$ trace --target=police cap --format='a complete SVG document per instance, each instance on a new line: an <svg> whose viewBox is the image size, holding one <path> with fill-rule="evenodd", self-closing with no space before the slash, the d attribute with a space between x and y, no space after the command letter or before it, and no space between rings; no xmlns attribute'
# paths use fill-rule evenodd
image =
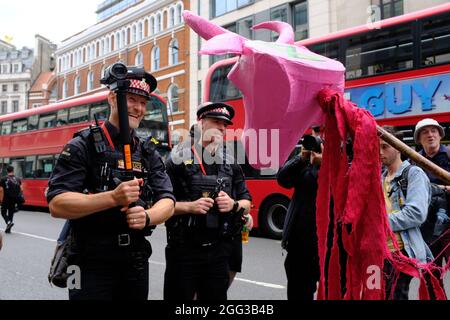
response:
<svg viewBox="0 0 450 320"><path fill-rule="evenodd" d="M233 124L231 120L233 119L235 112L233 108L229 105L224 103L216 102L217 103L209 102L205 102L198 106L197 113L197 119L199 120L205 118L213 118L222 120L231 125Z"/></svg>

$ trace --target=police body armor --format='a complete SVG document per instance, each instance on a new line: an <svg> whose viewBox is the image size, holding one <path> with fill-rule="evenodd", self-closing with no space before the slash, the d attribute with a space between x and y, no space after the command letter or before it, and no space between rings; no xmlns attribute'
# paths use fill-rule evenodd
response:
<svg viewBox="0 0 450 320"><path fill-rule="evenodd" d="M89 147L90 156L94 165L88 169L86 191L89 193L96 193L114 190L120 182L130 179L125 176L124 163L121 145L113 147L106 143L102 128L98 126L91 126L76 133L74 137L79 136L86 142ZM118 207L103 211L75 220L71 222L75 232L88 234L92 233L97 234L108 233L115 234L128 233L131 235L137 235L150 236L155 226L150 226L140 230L129 229L125 215ZM150 168L148 161L148 155L155 152L156 148L155 144L151 142L151 137L144 142L135 137L132 152L133 175L137 178L142 178L144 182L143 189L139 200L136 204L148 209L152 204L152 191L147 179Z"/></svg>
<svg viewBox="0 0 450 320"><path fill-rule="evenodd" d="M241 217L236 217L236 213L232 212L226 213L220 213L215 205L206 215L188 214L180 215L171 217L166 223L168 244L172 246L189 245L203 245L216 242L222 239L231 238L239 234L241 226L238 222ZM195 201L203 197L211 197L211 194L217 191L218 180L223 183L222 191L226 192L231 198L235 198L232 192L232 186L233 170L230 164L226 163L217 165L218 171L218 175L204 175L198 164L194 164L192 151L192 159L180 165L183 166L179 178L183 187L186 198L178 201Z"/></svg>

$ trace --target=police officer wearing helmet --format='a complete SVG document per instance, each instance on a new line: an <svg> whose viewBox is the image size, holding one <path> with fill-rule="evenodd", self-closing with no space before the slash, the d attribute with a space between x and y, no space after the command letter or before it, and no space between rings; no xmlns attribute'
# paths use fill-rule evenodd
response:
<svg viewBox="0 0 450 320"><path fill-rule="evenodd" d="M156 225L162 223L172 216L174 208L174 199L172 186L162 161L150 139L142 142L136 135L135 130L144 116L151 92L156 88L157 83L154 77L140 68L130 67L126 76L130 83L126 93L131 140L131 156L134 178L125 182L122 146L119 137L119 122L117 96L115 92L109 92L108 99L111 109L110 117L101 127L93 126L78 133L63 149L50 178L47 198L52 217L70 219L73 242L68 259L68 264L78 266L80 273L79 282L69 283L69 299L105 299L146 300L148 296L148 287L149 279L148 260L152 251L150 243L145 239Z"/></svg>
<svg viewBox="0 0 450 320"><path fill-rule="evenodd" d="M233 108L227 104L206 102L198 107L197 115L200 138L192 140L194 144L186 144L182 147L174 149L166 163L167 171L173 184L176 203L174 216L166 222L168 244L166 248L166 265L164 289L164 300L226 300L229 282L230 258L236 237L241 238L241 229L244 222L243 217L250 211L251 197L247 188L242 170L224 146L223 140L227 126L231 124L234 114Z"/></svg>

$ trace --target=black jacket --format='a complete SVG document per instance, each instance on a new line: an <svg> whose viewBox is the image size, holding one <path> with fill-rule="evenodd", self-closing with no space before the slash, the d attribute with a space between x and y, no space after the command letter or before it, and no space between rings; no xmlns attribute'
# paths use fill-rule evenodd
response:
<svg viewBox="0 0 450 320"><path fill-rule="evenodd" d="M284 166L278 171L277 180L279 185L285 188L294 188L294 192L288 210L283 229L282 243L282 247L288 250L291 247L295 247L307 245L312 245L317 246L316 221L316 198L318 186L317 180L318 178L318 168L303 160L299 156L295 156L286 162Z"/></svg>

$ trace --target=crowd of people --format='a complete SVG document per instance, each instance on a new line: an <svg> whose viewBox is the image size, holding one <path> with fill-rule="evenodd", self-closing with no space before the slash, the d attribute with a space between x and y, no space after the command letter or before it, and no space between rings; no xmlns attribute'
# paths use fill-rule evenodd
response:
<svg viewBox="0 0 450 320"><path fill-rule="evenodd" d="M81 272L81 284L69 288L69 300L102 299L147 300L149 290L148 260L152 252L151 244L147 239L156 225L164 223L167 227L166 268L164 279L164 300L227 300L227 291L237 272L241 271L243 255L242 251L241 230L244 225L251 229L253 221L249 213L252 199L247 187L243 171L227 151L223 140L227 126L233 123L234 109L225 103L209 102L201 104L197 111L197 126L192 128L192 136L174 149L164 164L151 139L142 142L136 135L135 130L144 116L150 93L156 89L157 81L152 75L139 68L129 68L126 79L130 81L126 94L131 141L130 145L133 173L131 177L124 174L122 150L124 146L120 133L119 104L116 91L109 92L110 118L98 129L103 140L93 139L93 127L81 131L63 148L49 181L47 195L50 212L53 217L67 220L60 241L71 234L71 243L68 252L68 264L78 265ZM435 184L449 197L450 185L406 160L402 160L400 152L380 139L380 157L383 167L381 178L389 224L392 232L387 238L387 245L393 255L402 254L423 262L448 263L450 234L447 202L436 217L436 228L432 243L424 241L421 228L427 217L432 194L431 183ZM315 211L322 152L326 137L321 137L320 127L313 127L312 135L316 148L310 149L305 142L299 153L290 158L278 172L277 180L282 187L295 189L286 217L281 245L288 252L284 263L287 280L287 296L289 300L313 300L320 276ZM444 128L434 119L425 119L417 123L414 134L415 142L422 147L421 154L445 170L450 171L450 154L440 140L445 136ZM7 177L0 179L1 212L6 224L6 234L11 231L18 201L15 194L21 191L21 180L14 176L14 168L7 167ZM392 299L408 299L411 276L402 273L398 279L392 276L392 266L386 261L384 268L386 297ZM401 133L392 128L384 128L401 140ZM343 246L340 242L342 265L346 258ZM327 238L331 239L334 228L330 225ZM100 149L97 143L103 143L105 147ZM0 250L2 245L2 237L0 233ZM345 280L341 284L345 292Z"/></svg>

